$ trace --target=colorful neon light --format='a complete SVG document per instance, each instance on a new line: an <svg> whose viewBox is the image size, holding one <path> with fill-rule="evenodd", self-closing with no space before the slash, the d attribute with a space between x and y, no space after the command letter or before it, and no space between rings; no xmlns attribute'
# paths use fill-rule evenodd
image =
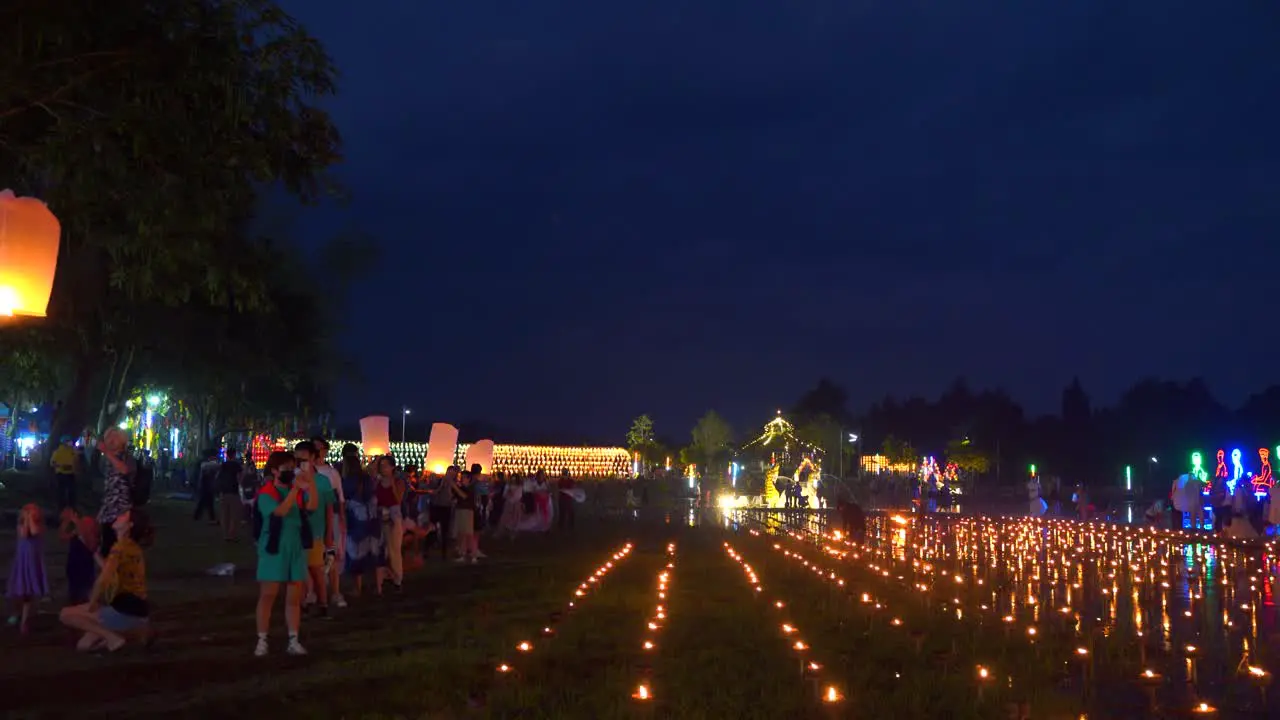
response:
<svg viewBox="0 0 1280 720"><path fill-rule="evenodd" d="M1265 492L1269 493L1271 489L1275 484L1275 480L1269 458L1271 452L1266 448L1259 448L1258 452L1261 464L1259 472L1252 480L1255 493Z"/></svg>
<svg viewBox="0 0 1280 720"><path fill-rule="evenodd" d="M1231 460L1233 468L1232 478L1228 481L1227 485L1229 493L1234 494L1237 485L1239 481L1244 475L1244 470L1241 462L1242 458L1241 450L1237 448L1232 450L1231 455Z"/></svg>
<svg viewBox="0 0 1280 720"><path fill-rule="evenodd" d="M1229 478L1229 474L1226 466L1225 457L1225 450L1219 449L1216 454L1216 466L1214 476L1214 482L1215 486L1219 482L1227 482Z"/></svg>
<svg viewBox="0 0 1280 720"><path fill-rule="evenodd" d="M1197 451L1192 453L1191 458L1192 467L1191 474L1198 478L1202 482L1207 482L1207 473L1203 467L1203 458L1201 453Z"/></svg>

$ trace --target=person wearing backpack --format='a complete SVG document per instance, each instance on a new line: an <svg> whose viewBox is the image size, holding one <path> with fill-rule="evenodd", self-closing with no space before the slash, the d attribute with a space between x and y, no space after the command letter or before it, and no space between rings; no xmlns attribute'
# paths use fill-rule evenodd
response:
<svg viewBox="0 0 1280 720"><path fill-rule="evenodd" d="M237 449L229 447L226 452L226 459L218 469L215 483L219 498L219 520L223 531L224 541L233 543L236 539L236 531L239 521L241 483L245 468L239 459Z"/></svg>
<svg viewBox="0 0 1280 720"><path fill-rule="evenodd" d="M292 453L275 450L268 458L264 471L267 481L255 501L254 534L257 545L258 565L256 575L260 588L256 612L257 642L254 653L257 658L268 654L268 631L273 608L281 589L285 588L285 620L288 633L287 653L291 655L305 655L306 651L298 640L305 580L308 574L307 559L313 544L321 541L313 537L310 513L318 507L318 497L314 489L314 470L305 466L295 477L296 462Z"/></svg>

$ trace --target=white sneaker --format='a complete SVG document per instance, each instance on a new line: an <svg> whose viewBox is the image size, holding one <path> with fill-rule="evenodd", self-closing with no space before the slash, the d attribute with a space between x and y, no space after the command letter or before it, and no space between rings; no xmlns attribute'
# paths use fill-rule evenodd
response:
<svg viewBox="0 0 1280 720"><path fill-rule="evenodd" d="M258 639L254 652L254 657L263 657L267 655L269 650L267 639Z"/></svg>
<svg viewBox="0 0 1280 720"><path fill-rule="evenodd" d="M459 556L455 558L455 562L461 564L466 562L467 558L464 556Z"/></svg>
<svg viewBox="0 0 1280 720"><path fill-rule="evenodd" d="M475 558L476 557L481 558L486 558L487 556L488 555L478 550L474 553Z"/></svg>
<svg viewBox="0 0 1280 720"><path fill-rule="evenodd" d="M478 560L477 556L473 555L469 558L469 563L475 565L473 564L477 564Z"/></svg>
<svg viewBox="0 0 1280 720"><path fill-rule="evenodd" d="M309 605L313 604L317 602L317 595L313 592L308 592L304 600L303 605Z"/></svg>
<svg viewBox="0 0 1280 720"><path fill-rule="evenodd" d="M340 593L334 597L333 601L335 606L339 608L344 608L348 607L347 601L345 599Z"/></svg>
<svg viewBox="0 0 1280 720"><path fill-rule="evenodd" d="M303 656L307 655L307 652L297 639L290 640L286 650L287 654L294 656Z"/></svg>

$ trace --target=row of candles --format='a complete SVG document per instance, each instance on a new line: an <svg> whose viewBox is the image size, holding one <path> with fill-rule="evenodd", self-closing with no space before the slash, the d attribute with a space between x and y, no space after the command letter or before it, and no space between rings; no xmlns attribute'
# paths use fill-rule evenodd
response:
<svg viewBox="0 0 1280 720"><path fill-rule="evenodd" d="M813 682L815 686L820 688L819 695L821 702L826 706L836 706L843 702L844 694L833 684L822 682L823 665L809 657L810 646L800 637L800 631L792 622L782 621L779 627L784 638L798 655L801 673L803 677ZM740 566L755 598L764 598L764 588L757 572L733 546L726 541L723 545L728 557ZM785 617L787 610L787 603L779 597L769 601L772 608Z"/></svg>
<svg viewBox="0 0 1280 720"><path fill-rule="evenodd" d="M658 573L656 585L656 600L654 614L647 620L641 647L647 653L654 651L657 646L655 641L658 633L666 626L669 612L668 590L675 568L676 543L668 543L666 550L667 563ZM653 697L652 681L647 672L650 666L646 663L641 667L642 675L632 695L633 699L643 702L651 701Z"/></svg>
<svg viewBox="0 0 1280 720"><path fill-rule="evenodd" d="M612 554L611 558L597 568L586 578L576 586L567 606L570 611L576 609L590 592L599 587L604 578L632 553L634 545L628 542ZM560 612L553 612L540 633L544 639L548 639L555 634L555 626L560 620L562 616ZM535 645L531 640L523 640L515 645L515 650L522 655L527 655L533 652ZM509 674L516 671L512 664L504 661L495 666L498 674Z"/></svg>
<svg viewBox="0 0 1280 720"><path fill-rule="evenodd" d="M860 546L832 534L843 548L823 547L829 554L858 561L868 554L865 566L878 580L897 581L920 592L927 605L929 594L944 593L952 598L943 602L943 609L962 619L965 605L960 597L970 587L979 595L978 611L997 613L1008 590L1008 613L1002 617L1007 637L1019 611L1029 611L1033 618L1025 632L1033 644L1040 635L1041 609L1047 585L1051 607L1060 584L1066 602L1057 611L1083 640L1075 649L1072 659L1085 661L1090 669L1095 632L1087 631L1084 613L1071 605L1085 603L1084 582L1092 579L1114 620L1120 590L1116 576L1127 569L1131 577L1134 618L1143 667L1137 679L1146 688L1163 681L1161 674L1146 666L1146 646L1143 637L1140 588L1154 588L1158 565L1163 637L1171 640L1168 606L1170 585L1168 555L1177 551L1177 535L1063 521L965 519L922 528L913 544L906 543L907 518L896 516L873 522L873 537L881 541L879 546ZM1220 566L1224 559L1237 574L1237 594L1256 594L1270 579L1262 579L1243 553L1219 550L1216 554ZM1235 598L1228 569L1224 574L1225 603L1246 599L1238 606L1250 615L1253 644L1257 648L1257 598ZM1249 662L1247 637L1240 673L1265 691L1271 673ZM1190 641L1180 648L1187 661L1187 680L1194 682L1199 647ZM1192 618L1196 600L1203 600L1206 572L1198 574L1198 587L1189 589L1185 617ZM1217 712L1208 702L1197 698L1191 711L1203 716ZM1211 562L1201 550L1187 555L1194 568ZM1085 578L1085 562L1092 563L1096 571ZM1224 626L1234 626L1224 605ZM991 672L980 666L979 679L984 680ZM1111 627L1094 628L1111 637ZM1113 555L1125 551L1125 563ZM952 571L939 564L957 565Z"/></svg>

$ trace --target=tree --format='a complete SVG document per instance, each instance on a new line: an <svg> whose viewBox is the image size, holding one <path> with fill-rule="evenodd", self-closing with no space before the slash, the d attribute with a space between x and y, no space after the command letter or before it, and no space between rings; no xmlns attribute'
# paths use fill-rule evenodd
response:
<svg viewBox="0 0 1280 720"><path fill-rule="evenodd" d="M909 442L898 439L891 435L883 440L881 451L891 465L909 465L914 466L920 459L916 450Z"/></svg>
<svg viewBox="0 0 1280 720"><path fill-rule="evenodd" d="M832 380L824 377L819 380L815 387L806 392L797 402L792 412L793 416L802 423L826 416L837 423L850 424L852 419L848 409L847 392Z"/></svg>
<svg viewBox="0 0 1280 720"><path fill-rule="evenodd" d="M175 342L168 330L133 319L154 317L153 309L201 304L214 311L256 312L269 309L271 281L283 268L260 263L272 246L244 229L262 192L279 188L308 203L331 189L325 170L339 159L339 134L318 102L335 91L334 68L320 44L270 0L124 0L108 4L60 0L29 0L0 13L0 42L11 54L0 67L0 176L13 179L16 190L45 199L63 223L62 249L48 320L41 327L71 364L63 408L50 435L86 423L91 391L111 364L127 367L137 348Z"/></svg>
<svg viewBox="0 0 1280 720"><path fill-rule="evenodd" d="M978 448L968 437L951 441L948 445L946 455L947 461L956 465L958 471L963 481L968 485L978 476L986 474L990 469L991 462L989 456Z"/></svg>
<svg viewBox="0 0 1280 720"><path fill-rule="evenodd" d="M627 442L628 448L634 451L642 451L654 442L653 422L647 414L642 414L633 420L632 424L627 434Z"/></svg>
<svg viewBox="0 0 1280 720"><path fill-rule="evenodd" d="M692 431L691 453L701 467L704 482L708 482L713 487L717 485L722 475L731 451L732 430L726 421L714 411L708 411L697 423Z"/></svg>
<svg viewBox="0 0 1280 720"><path fill-rule="evenodd" d="M842 453L845 471L855 467L854 453L856 448L853 443L844 441L845 427L826 414L815 417L796 429L796 438L821 451L825 473L835 474L841 471Z"/></svg>

